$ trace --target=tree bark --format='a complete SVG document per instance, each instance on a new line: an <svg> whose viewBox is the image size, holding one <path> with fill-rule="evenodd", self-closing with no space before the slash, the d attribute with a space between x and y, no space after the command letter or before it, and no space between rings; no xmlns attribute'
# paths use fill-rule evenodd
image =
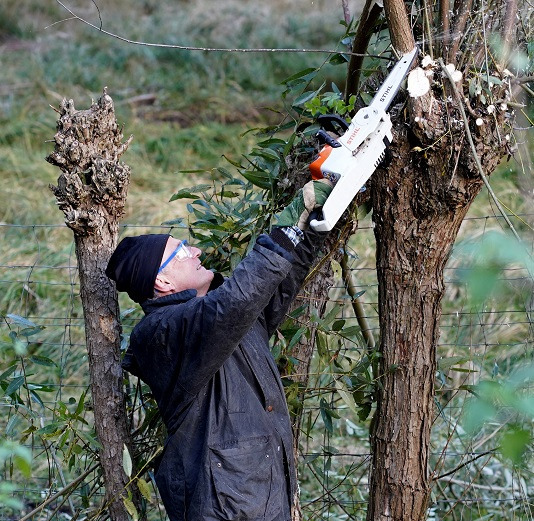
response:
<svg viewBox="0 0 534 521"><path fill-rule="evenodd" d="M408 101L407 121L396 120L391 151L394 159L388 169L377 171L371 180L371 189L377 248L377 274L379 286L380 346L381 356L377 404L371 435L372 459L368 521L418 521L425 518L432 483L428 463L431 424L433 416L434 382L442 296L445 290L443 271L464 217L483 184L465 139L466 129L461 125L458 110L444 99L436 98L431 90L427 95ZM506 151L505 144L498 139L498 127L503 124L504 116L500 115L496 124L479 127L471 121L470 130L474 136L478 153L488 174L492 172ZM447 91L446 78L443 87Z"/></svg>
<svg viewBox="0 0 534 521"><path fill-rule="evenodd" d="M384 9L389 29L392 45L395 50L402 54L409 52L415 47L415 42L406 11L406 5L403 0L384 0Z"/></svg>
<svg viewBox="0 0 534 521"><path fill-rule="evenodd" d="M96 433L101 446L99 455L106 490L105 503L112 521L128 521L128 515L122 499L128 479L123 469L122 458L124 445L128 446L128 435L120 358L120 328L117 295L114 285L105 274L107 263L117 243L119 220L123 213L130 173L130 168L118 160L130 142L122 143L122 133L116 122L112 99L104 92L103 96L86 111L76 111L72 100L61 103L54 150L46 160L62 169L57 186L51 186L59 207L65 213L65 222L74 232L80 282L80 295L84 311L86 342L89 358L89 369Z"/></svg>

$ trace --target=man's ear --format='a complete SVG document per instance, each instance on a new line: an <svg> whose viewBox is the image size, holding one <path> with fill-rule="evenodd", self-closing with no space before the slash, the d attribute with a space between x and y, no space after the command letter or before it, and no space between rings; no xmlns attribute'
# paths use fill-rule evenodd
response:
<svg viewBox="0 0 534 521"><path fill-rule="evenodd" d="M164 274L158 274L155 281L154 285L154 289L159 293L164 293L162 294L168 293L174 291L175 287L171 280L167 278Z"/></svg>

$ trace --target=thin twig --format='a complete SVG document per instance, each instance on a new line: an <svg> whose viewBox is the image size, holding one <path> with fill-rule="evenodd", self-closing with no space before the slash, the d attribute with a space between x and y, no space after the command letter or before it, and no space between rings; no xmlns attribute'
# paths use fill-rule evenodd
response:
<svg viewBox="0 0 534 521"><path fill-rule="evenodd" d="M344 17L344 20L347 25L349 24L351 20L350 11L348 4L348 0L341 0Z"/></svg>
<svg viewBox="0 0 534 521"><path fill-rule="evenodd" d="M370 349L374 348L376 344L373 336L372 331L366 318L362 303L359 297L356 297L357 292L353 282L347 259L347 254L344 252L341 262L341 264L343 279L347 292L351 298L352 306L354 311L363 336L367 346Z"/></svg>
<svg viewBox="0 0 534 521"><path fill-rule="evenodd" d="M442 59L440 57L439 63L444 73L448 78L458 102L458 106L464 122L464 126L477 168L482 179L492 199L514 235L520 244L523 244L518 234L501 205L488 180L484 172L482 165L478 156L471 132L469 127L469 123L464 108L462 98L448 69L446 67Z"/></svg>
<svg viewBox="0 0 534 521"><path fill-rule="evenodd" d="M466 466L480 458L485 456L489 454L493 454L495 450L490 450L480 454L473 458L459 465L455 468L454 469L434 478L433 477L433 481L439 480L444 478L445 477L455 473L462 468Z"/></svg>
<svg viewBox="0 0 534 521"><path fill-rule="evenodd" d="M60 490L55 494L51 496L46 500L35 508L30 512L17 521L26 521L45 508L49 504L58 498L69 492L74 488L81 482L92 472L99 466L99 462L91 467L82 474L72 482L65 487Z"/></svg>
<svg viewBox="0 0 534 521"><path fill-rule="evenodd" d="M367 0L364 6L356 32L352 44L352 51L351 58L349 62L345 91L345 101L348 102L350 96L358 92L363 61L365 53L372 35L372 29L375 25L383 9L381 5L374 0Z"/></svg>

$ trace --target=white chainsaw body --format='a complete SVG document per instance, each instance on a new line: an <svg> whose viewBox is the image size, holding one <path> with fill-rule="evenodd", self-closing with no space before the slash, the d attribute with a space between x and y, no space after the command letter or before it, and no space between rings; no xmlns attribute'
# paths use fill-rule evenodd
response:
<svg viewBox="0 0 534 521"><path fill-rule="evenodd" d="M357 112L345 133L336 140L340 145L333 147L327 145L320 151L318 159L314 162L316 171L320 169L322 176L334 181L335 185L322 209L322 220L315 219L310 222L310 226L317 231L327 231L331 230L384 158L386 147L392 140L392 125L390 117L386 111L398 91L412 64L418 51L417 47L399 60L378 91L370 104Z"/></svg>

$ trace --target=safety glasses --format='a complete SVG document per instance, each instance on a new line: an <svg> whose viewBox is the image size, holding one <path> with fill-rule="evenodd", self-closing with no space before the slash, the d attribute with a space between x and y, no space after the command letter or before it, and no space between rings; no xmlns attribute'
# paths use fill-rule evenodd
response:
<svg viewBox="0 0 534 521"><path fill-rule="evenodd" d="M160 267L158 271L158 274L162 272L165 267L175 258L179 262L185 261L190 258L194 258L194 254L192 250L188 245L187 240L183 240L177 247L169 256L165 261Z"/></svg>

